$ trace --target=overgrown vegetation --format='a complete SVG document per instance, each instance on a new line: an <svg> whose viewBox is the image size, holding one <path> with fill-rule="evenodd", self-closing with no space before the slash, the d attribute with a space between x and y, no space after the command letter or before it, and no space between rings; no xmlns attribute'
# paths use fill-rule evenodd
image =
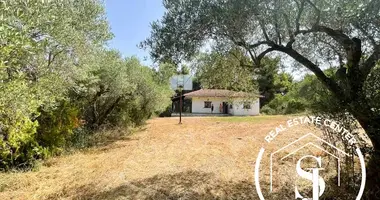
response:
<svg viewBox="0 0 380 200"><path fill-rule="evenodd" d="M116 51L106 49L106 42L112 38L104 11L104 5L99 1L88 0L78 1L43 1L35 0L21 1L0 1L1 34L0 39L0 90L2 94L0 98L0 169L21 168L28 168L33 166L34 161L62 153L69 146L73 146L87 135L92 134L101 128L122 127L128 127L141 124L155 113L165 110L170 100L171 91L169 89L168 77L162 77L159 72L143 65L135 58L124 58Z"/></svg>

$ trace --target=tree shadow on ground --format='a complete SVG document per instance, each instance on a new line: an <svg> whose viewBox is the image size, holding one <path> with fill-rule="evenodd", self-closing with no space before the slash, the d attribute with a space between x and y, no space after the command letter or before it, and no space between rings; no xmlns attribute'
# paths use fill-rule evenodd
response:
<svg viewBox="0 0 380 200"><path fill-rule="evenodd" d="M185 200L197 200L220 199L233 200L237 199L242 200L259 200L254 183L251 181L224 181L216 178L215 174L196 171L187 171L174 174L167 174L157 175L150 178L140 180L127 183L114 188L102 190L95 186L95 184L81 186L60 192L58 196L56 194L48 199L56 199L69 197L70 199L83 200L93 199L106 200L142 199L147 200L165 199L166 200L178 199ZM288 182L283 184L276 192L271 194L266 190L270 186L264 181L261 185L265 199L277 200L294 199L294 190L293 183ZM333 200L352 199L343 196L334 188L320 199L327 200Z"/></svg>
<svg viewBox="0 0 380 200"><path fill-rule="evenodd" d="M138 139L134 137L134 134L138 132L142 132L147 130L147 127L143 126L136 128L132 131L128 130L127 131L123 129L117 129L95 133L90 139L90 147L105 147L110 145L116 142L125 141L138 140Z"/></svg>
<svg viewBox="0 0 380 200"><path fill-rule="evenodd" d="M217 178L214 173L208 173L191 170L173 174L162 174L140 180L129 182L114 188L100 188L97 183L86 185L70 187L49 196L47 199L66 199L87 200L91 199L102 200L124 200L128 199L150 200L163 199L167 200L171 199L192 200L220 199L233 200L237 199L242 200L259 200L253 181L243 180L245 181L226 181ZM261 184L265 198L275 200L294 199L294 189L290 183L284 183L280 189L269 197L265 195L270 193L264 189L270 186L265 182Z"/></svg>
<svg viewBox="0 0 380 200"><path fill-rule="evenodd" d="M94 134L89 136L90 137L86 139L86 143L82 149L87 150L91 150L89 151L84 151L87 153L96 153L124 147L124 145L119 143L121 142L130 141L134 141L139 140L139 138L134 136L134 134L138 132L142 132L147 130L147 126L143 126L136 128L133 130L116 129L105 131L100 131ZM95 146L98 149L94 149Z"/></svg>
<svg viewBox="0 0 380 200"><path fill-rule="evenodd" d="M166 175L158 175L142 180L130 182L120 186L106 190L101 191L93 185L89 185L68 189L59 192L58 194L48 197L48 199L66 198L70 196L69 198L81 200L91 199L108 200L116 199L120 200L125 199L178 199L186 200L201 199L258 199L254 185L249 181L242 181L238 182L228 181L223 181L215 178L215 174L196 171L187 171L179 173Z"/></svg>

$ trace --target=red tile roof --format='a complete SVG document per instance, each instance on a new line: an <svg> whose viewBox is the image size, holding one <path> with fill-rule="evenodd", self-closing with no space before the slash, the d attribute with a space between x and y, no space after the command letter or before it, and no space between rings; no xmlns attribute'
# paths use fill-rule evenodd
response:
<svg viewBox="0 0 380 200"><path fill-rule="evenodd" d="M251 96L259 97L263 97L260 95L250 93L242 92L238 92L229 90L219 89L201 89L199 90L184 94L183 96L188 97L253 97Z"/></svg>

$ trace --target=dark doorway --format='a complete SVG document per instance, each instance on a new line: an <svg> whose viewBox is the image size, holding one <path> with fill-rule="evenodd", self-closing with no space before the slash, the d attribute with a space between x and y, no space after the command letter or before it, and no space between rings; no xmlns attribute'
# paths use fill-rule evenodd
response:
<svg viewBox="0 0 380 200"><path fill-rule="evenodd" d="M223 114L228 114L228 108L229 110L228 103L228 102L223 102Z"/></svg>

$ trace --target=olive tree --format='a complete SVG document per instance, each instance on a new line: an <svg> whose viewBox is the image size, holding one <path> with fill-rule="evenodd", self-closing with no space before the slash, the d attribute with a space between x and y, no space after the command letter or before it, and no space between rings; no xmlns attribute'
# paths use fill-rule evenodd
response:
<svg viewBox="0 0 380 200"><path fill-rule="evenodd" d="M314 74L341 104L344 112L348 112L358 121L369 137L375 150L368 164L367 193L367 198L374 199L376 186L380 181L378 172L380 164L380 109L370 102L375 101L367 97L378 97L367 93L376 92L375 89L368 91L365 87L367 78L374 73L373 69L380 59L380 0L372 0L273 0L164 0L165 14L161 20L152 23L152 30L150 38L142 42L142 46L150 48L152 57L157 60L168 59L180 61L191 58L207 41L211 40L220 43L231 44L246 50L253 62L259 64L261 59L269 53L276 52L287 56ZM330 65L339 66L336 73L337 79L333 79L324 73L322 69Z"/></svg>
<svg viewBox="0 0 380 200"><path fill-rule="evenodd" d="M45 157L48 153L45 147L51 145L42 145L37 142L38 138L47 138L39 136L53 135L51 141L59 141L58 134L49 134L54 132L52 125L54 120L41 120L40 116L57 110L62 101L68 101L66 94L73 87L78 76L86 75L85 69L89 67L83 64L90 49L97 48L112 36L109 31L108 23L105 19L104 5L99 1L90 0L78 1L67 1L15 0L13 1L0 1L0 89L2 93L0 100L0 168L19 167L30 165L33 160L37 158ZM56 127L61 127L61 120L57 120ZM60 114L60 119L67 117Z"/></svg>

